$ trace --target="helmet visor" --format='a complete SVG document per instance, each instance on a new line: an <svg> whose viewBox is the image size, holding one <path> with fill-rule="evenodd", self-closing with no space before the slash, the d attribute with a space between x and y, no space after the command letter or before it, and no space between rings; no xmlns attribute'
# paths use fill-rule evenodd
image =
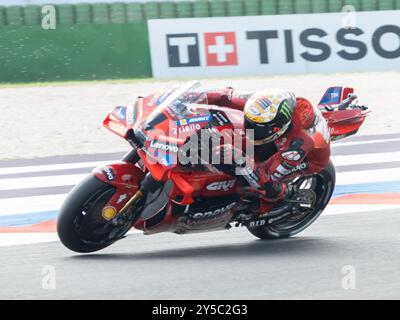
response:
<svg viewBox="0 0 400 320"><path fill-rule="evenodd" d="M246 117L245 118L245 124L246 134L248 135L247 130L253 130L252 135L254 139L248 137L254 145L260 145L268 143L274 141L284 134L288 128L291 122L286 123L283 127L279 127L274 123L263 124L254 122Z"/></svg>

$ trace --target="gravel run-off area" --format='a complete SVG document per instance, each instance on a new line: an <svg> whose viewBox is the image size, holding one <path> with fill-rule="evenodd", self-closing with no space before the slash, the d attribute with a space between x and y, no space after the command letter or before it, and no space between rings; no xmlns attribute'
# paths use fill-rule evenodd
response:
<svg viewBox="0 0 400 320"><path fill-rule="evenodd" d="M125 151L130 150L127 142L102 127L102 121L115 105L127 105L134 100L137 95L145 95L186 81L188 80L173 80L163 81L147 79L143 81L93 82L12 86L0 86L0 159L10 159L40 157L70 154L84 154ZM305 97L314 103L318 102L327 87L339 85L354 87L359 97L359 103L368 105L373 111L358 134L379 134L400 132L400 72L375 73L353 73L298 75L285 76L200 79L204 87L218 87L231 86L238 90L248 91L269 88L286 88L292 90L296 95Z"/></svg>

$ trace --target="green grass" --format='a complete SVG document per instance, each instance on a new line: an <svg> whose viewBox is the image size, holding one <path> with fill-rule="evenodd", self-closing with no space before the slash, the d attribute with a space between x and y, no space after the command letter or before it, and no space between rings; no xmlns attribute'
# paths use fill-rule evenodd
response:
<svg viewBox="0 0 400 320"><path fill-rule="evenodd" d="M58 86L90 85L101 84L122 84L139 83L143 82L147 83L152 81L160 83L165 82L177 81L182 82L196 80L203 82L208 80L231 79L263 79L273 77L277 75L253 75L251 76L231 76L197 77L190 77L168 78L146 78L124 79L95 80L82 80L60 81L40 82L18 83L0 83L0 89L4 88L35 87ZM297 76L295 74L291 76Z"/></svg>
<svg viewBox="0 0 400 320"><path fill-rule="evenodd" d="M96 80L80 81L76 80L66 81L36 82L22 83L0 83L0 88L26 87L30 87L35 86L33 87L56 86L74 85L91 84L95 84L102 83L100 84L127 83L147 82L155 80L152 78L137 78L133 79L124 79Z"/></svg>
<svg viewBox="0 0 400 320"><path fill-rule="evenodd" d="M123 79L96 80L82 80L60 81L39 82L17 83L0 83L0 88L34 87L58 86L79 85L102 84L121 84L138 83L145 82L147 83L152 81L159 82L164 82L177 81L182 82L196 80L202 81L203 80L210 80L227 79L225 78L234 79L236 78L241 79L264 78L268 78L274 75L255 75L253 76L223 76L217 77L190 77L168 78L145 78Z"/></svg>
<svg viewBox="0 0 400 320"><path fill-rule="evenodd" d="M176 81L183 82L187 81L198 80L203 83L209 80L218 80L225 79L229 85L229 79L233 80L236 79L251 80L275 78L290 76L296 78L300 78L305 75L311 75L308 73L301 73L299 74L274 74L256 75L234 76L224 76L202 77L190 77L168 78L159 78L161 79L152 78L119 79L99 80L87 80L71 81L38 82L24 83L0 83L0 89L5 88L32 87L60 86L73 85L107 84L121 84L157 82L157 83ZM354 73L358 74L369 73L398 73L398 71L375 71L363 70L365 71L347 72L342 71L337 73L349 74ZM325 73L324 72L311 74L316 76L320 75L322 76L331 74L333 73Z"/></svg>

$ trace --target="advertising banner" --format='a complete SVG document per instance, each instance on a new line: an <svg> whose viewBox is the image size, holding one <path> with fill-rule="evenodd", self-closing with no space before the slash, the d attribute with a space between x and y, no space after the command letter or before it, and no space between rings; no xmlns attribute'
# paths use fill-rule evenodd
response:
<svg viewBox="0 0 400 320"><path fill-rule="evenodd" d="M208 18L172 19L148 20L153 77L157 78L257 75L304 73L320 73L366 71L400 70L400 11L374 11L364 12L309 14Z"/></svg>

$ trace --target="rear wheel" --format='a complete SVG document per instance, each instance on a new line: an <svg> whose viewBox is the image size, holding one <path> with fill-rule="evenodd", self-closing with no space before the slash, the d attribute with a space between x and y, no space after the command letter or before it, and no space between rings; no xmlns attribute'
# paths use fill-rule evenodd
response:
<svg viewBox="0 0 400 320"><path fill-rule="evenodd" d="M114 187L101 181L91 174L79 184L71 191L60 210L57 223L57 229L58 235L62 243L68 248L76 252L84 253L96 251L105 248L123 237L124 234L129 231L130 226L126 226L125 228L117 227L113 225L102 217L102 211L105 205L111 198L115 191Z"/></svg>
<svg viewBox="0 0 400 320"><path fill-rule="evenodd" d="M299 233L311 225L321 214L327 205L333 193L335 185L335 169L331 160L327 167L320 172L311 176L297 178L288 183L295 186L299 195L309 197L310 201L314 199L312 208L294 204L291 211L284 212L277 215L267 216L265 225L254 227L247 227L252 234L261 239L271 239L286 238Z"/></svg>

